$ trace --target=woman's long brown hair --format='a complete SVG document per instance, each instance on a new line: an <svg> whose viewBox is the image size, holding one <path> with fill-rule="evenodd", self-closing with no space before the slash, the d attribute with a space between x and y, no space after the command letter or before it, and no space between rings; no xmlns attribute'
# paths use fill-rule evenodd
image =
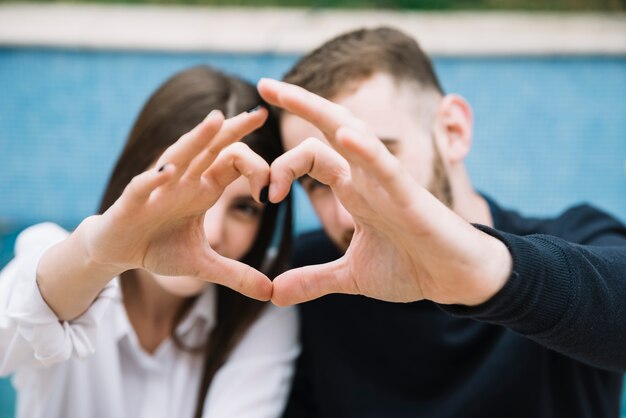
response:
<svg viewBox="0 0 626 418"><path fill-rule="evenodd" d="M219 108L228 118L263 103L254 86L240 79L225 74L205 66L198 66L178 73L165 82L147 101L137 119L109 180L98 213L103 213L117 200L133 177L146 170L161 154L169 146L204 119L211 110ZM217 286L217 319L216 324L201 347L185 347L175 333L176 326L188 311L195 299L191 298L177 313L171 332L173 340L180 349L204 352L204 367L198 394L195 417L201 417L207 393L215 374L227 360L229 355L261 312L265 304L246 297L223 286ZM289 262L291 239L291 199L280 205L268 204L263 213L259 230L251 248L241 261L273 277L285 270ZM268 121L258 130L243 139L246 144L269 163L282 153L276 116L271 113ZM122 292L130 288L123 284L134 277L133 271L123 273ZM270 248L277 243L276 254L268 257ZM278 229L281 238L272 240ZM279 217L283 222L278 225Z"/></svg>

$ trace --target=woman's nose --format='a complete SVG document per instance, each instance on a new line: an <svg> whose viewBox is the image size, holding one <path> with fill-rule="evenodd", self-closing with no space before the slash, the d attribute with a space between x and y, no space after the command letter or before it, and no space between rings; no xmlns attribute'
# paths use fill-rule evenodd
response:
<svg viewBox="0 0 626 418"><path fill-rule="evenodd" d="M208 243L215 250L219 252L219 248L225 239L224 234L224 228L225 214L223 206L218 203L208 210L205 215L204 224L205 235Z"/></svg>

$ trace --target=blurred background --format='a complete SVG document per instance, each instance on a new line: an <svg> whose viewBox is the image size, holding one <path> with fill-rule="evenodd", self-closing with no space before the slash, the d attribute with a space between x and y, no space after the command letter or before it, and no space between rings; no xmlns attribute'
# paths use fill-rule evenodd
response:
<svg viewBox="0 0 626 418"><path fill-rule="evenodd" d="M626 0L478 0L328 0L309 2L298 0L229 1L221 0L119 0L95 2L0 2L0 268L12 257L15 236L26 226L43 221L54 221L70 229L96 210L106 180L137 113L149 94L174 72L193 65L205 63L254 82L262 76L280 78L300 55L339 33L363 26L393 25L414 35L431 55L445 90L465 96L473 106L475 121L474 147L468 161L471 176L479 189L505 205L530 215L551 216L574 204L588 201L626 222ZM319 225L301 190L297 189L296 228L299 233ZM0 380L0 418L14 416L14 396L8 379Z"/></svg>
<svg viewBox="0 0 626 418"><path fill-rule="evenodd" d="M344 9L349 8L357 9L416 10L428 11L435 10L448 10L452 11L467 10L552 11L574 12L579 11L597 11L601 12L624 11L626 3L622 0L316 0L312 1L298 0L73 0L69 1L64 0L63 3L138 4L160 4L164 5L173 4L223 6L241 6L262 7L269 6L294 7ZM31 1L13 0L12 3L62 3L57 0L47 0Z"/></svg>

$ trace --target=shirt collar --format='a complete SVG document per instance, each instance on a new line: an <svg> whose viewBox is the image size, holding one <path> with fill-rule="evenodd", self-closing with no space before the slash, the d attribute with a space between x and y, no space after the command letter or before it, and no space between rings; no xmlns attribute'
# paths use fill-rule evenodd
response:
<svg viewBox="0 0 626 418"><path fill-rule="evenodd" d="M188 312L176 328L175 333L182 339L184 344L194 346L202 344L208 334L214 327L216 323L217 293L217 285L211 283L205 289L197 298ZM132 327L123 303L122 297L121 286L119 286L119 277L114 279L117 283L119 291L116 302L116 332L115 336L117 341L133 332Z"/></svg>
<svg viewBox="0 0 626 418"><path fill-rule="evenodd" d="M188 338L190 334L198 334L199 337L206 336L213 328L216 324L217 292L216 284L209 284L200 296L196 300L188 313L178 325L175 332L179 336L184 339ZM189 343L196 344L204 341L193 341ZM192 332L196 328L197 332Z"/></svg>

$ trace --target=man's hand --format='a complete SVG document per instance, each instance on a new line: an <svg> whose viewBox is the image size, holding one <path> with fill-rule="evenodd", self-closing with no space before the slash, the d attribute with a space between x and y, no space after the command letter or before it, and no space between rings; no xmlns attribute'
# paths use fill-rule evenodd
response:
<svg viewBox="0 0 626 418"><path fill-rule="evenodd" d="M277 159L271 166L270 201L278 202L286 196L293 181L306 174L329 186L354 220L355 230L351 243L344 256L336 261L322 265L304 267L286 272L275 279L272 300L277 305L286 305L306 301L331 293L359 294L387 301L406 302L426 299L445 304L479 304L495 294L505 283L512 269L512 258L503 243L473 227L440 202L416 182L364 123L352 116L348 110L298 87L273 80L264 79L259 82L259 91L265 100L312 123L324 133L328 144L314 138L309 138Z"/></svg>

